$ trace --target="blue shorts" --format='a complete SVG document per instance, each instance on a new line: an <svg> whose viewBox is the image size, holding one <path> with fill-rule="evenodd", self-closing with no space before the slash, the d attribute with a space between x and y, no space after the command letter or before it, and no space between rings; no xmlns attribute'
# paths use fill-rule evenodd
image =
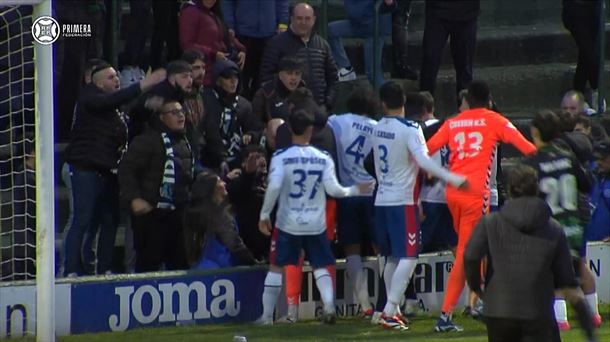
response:
<svg viewBox="0 0 610 342"><path fill-rule="evenodd" d="M326 231L316 235L295 235L288 233L276 228L272 233L272 237L270 251L270 263L277 266L296 265L299 263L299 259L301 255L301 250L305 251L305 260L308 260L311 266L315 269L335 264L335 259L330 246Z"/></svg>
<svg viewBox="0 0 610 342"><path fill-rule="evenodd" d="M490 208L490 212L489 210L490 214L492 212L496 212L500 210L499 206L495 205L491 205Z"/></svg>
<svg viewBox="0 0 610 342"><path fill-rule="evenodd" d="M422 202L422 207L425 217L423 221L421 221L421 236L422 248L421 250L423 253L440 251L449 249L457 246L457 235L453 226L453 222L450 211L445 203L438 203Z"/></svg>
<svg viewBox="0 0 610 342"><path fill-rule="evenodd" d="M378 233L378 243L381 254L385 256L390 256L398 258L416 258L419 254L420 237L419 226L418 207L415 205L401 205L397 206L375 206L375 213L376 229Z"/></svg>
<svg viewBox="0 0 610 342"><path fill-rule="evenodd" d="M374 212L374 197L346 197L348 198L337 199L337 220L338 242L343 246L352 244L356 244L360 245L363 241L375 241L374 232L375 227Z"/></svg>

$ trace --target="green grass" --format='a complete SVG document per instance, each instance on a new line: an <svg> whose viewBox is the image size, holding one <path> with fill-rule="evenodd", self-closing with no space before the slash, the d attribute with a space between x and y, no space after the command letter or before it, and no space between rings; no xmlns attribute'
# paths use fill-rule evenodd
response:
<svg viewBox="0 0 610 342"><path fill-rule="evenodd" d="M154 342L159 341L203 341L210 342L233 341L234 335L247 336L247 342L300 341L402 341L451 342L455 341L472 342L487 341L485 327L482 323L463 317L456 317L454 321L464 327L466 331L459 333L436 333L432 331L437 316L419 316L412 320L411 330L406 332L388 331L357 318L341 319L333 326L323 325L317 322L300 322L294 325L282 324L277 324L273 326L263 327L245 324L227 324L138 329L120 333L107 333L87 334L70 336L59 338L61 342L132 341ZM610 305L600 307L604 321L603 325L597 331L600 342L610 342ZM577 328L577 322L575 318L571 318L571 323L574 328L570 331L562 333L562 340L568 342L575 342L584 341L583 332Z"/></svg>

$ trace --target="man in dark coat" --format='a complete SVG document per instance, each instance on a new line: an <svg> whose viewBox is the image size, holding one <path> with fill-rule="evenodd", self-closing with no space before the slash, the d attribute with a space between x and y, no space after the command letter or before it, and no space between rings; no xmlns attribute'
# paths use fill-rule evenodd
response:
<svg viewBox="0 0 610 342"><path fill-rule="evenodd" d="M266 46L261 65L260 80L264 82L271 80L278 71L279 61L286 56L295 56L306 63L306 70L303 78L307 87L311 90L318 105L325 106L327 110L331 109L334 103L336 94L335 86L338 80L337 68L328 43L320 36L312 32L316 17L312 7L304 3L299 3L292 9L291 18L291 24L288 30L272 38Z"/></svg>
<svg viewBox="0 0 610 342"><path fill-rule="evenodd" d="M525 165L516 165L509 174L507 187L510 199L505 203L500 212L483 217L475 229L464 253L464 264L468 284L483 300L489 341L553 341L559 336L553 313L554 289L561 289L576 309L589 341L593 341L593 324L590 312L576 279L566 236L560 224L551 218L551 210L543 200L538 197L538 178L535 169ZM481 289L481 260L486 257L488 261L484 290Z"/></svg>
<svg viewBox="0 0 610 342"><path fill-rule="evenodd" d="M187 204L194 171L193 155L185 133L185 116L181 105L176 101L154 97L147 101L156 114L151 120L151 124L144 133L135 138L120 164L119 177L122 199L130 205L134 232L134 242L136 253L136 272L158 271L163 263L166 270L187 269L186 258L184 254L182 228L182 213Z"/></svg>
<svg viewBox="0 0 610 342"><path fill-rule="evenodd" d="M115 238L119 220L118 194L119 190L116 175L119 162L127 146L128 133L125 118L119 107L126 104L165 79L165 70L157 70L141 81L121 90L120 83L115 69L107 63L100 63L91 72L92 82L83 89L77 105L70 143L66 149L66 161L69 162L74 206L74 216L70 227L65 235L65 275L75 276L83 273L81 262L81 248L84 234L89 231L94 217L101 226L97 249L97 273L102 274L110 271Z"/></svg>

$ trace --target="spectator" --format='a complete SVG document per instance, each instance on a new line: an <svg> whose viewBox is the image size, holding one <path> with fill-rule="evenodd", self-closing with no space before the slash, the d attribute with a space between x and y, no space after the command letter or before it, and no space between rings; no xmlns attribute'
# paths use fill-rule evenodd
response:
<svg viewBox="0 0 610 342"><path fill-rule="evenodd" d="M408 63L408 55L407 51L408 47L408 26L411 8L411 4L412 0L396 0L397 4L396 8L392 12L392 36L393 58L394 66L392 72L392 78L404 78L412 80L417 80L417 72L411 69Z"/></svg>
<svg viewBox="0 0 610 342"><path fill-rule="evenodd" d="M441 62L442 54L448 38L450 38L450 45L456 76L456 95L461 90L468 87L473 78L473 66L475 54L477 27L477 18L479 14L480 0L463 1L447 0L431 0L425 2L425 24L423 40L423 56L420 77L420 90L434 94L437 76Z"/></svg>
<svg viewBox="0 0 610 342"><path fill-rule="evenodd" d="M563 0L562 17L563 24L570 32L575 42L578 49L578 59L576 69L573 80L573 88L583 94L586 92L587 81L591 88L591 104L596 112L598 104L599 62L599 47L598 38L599 34L600 6L597 1L567 0ZM601 112L605 112L602 108Z"/></svg>
<svg viewBox="0 0 610 342"><path fill-rule="evenodd" d="M317 105L312 94L308 89L303 88L299 88L291 93L288 99L288 112L291 113L299 109L304 109L314 115L314 128L311 140L311 145L327 152L331 155L334 161L337 161L335 139L331 128L327 126L327 116L323 108ZM287 122L278 127L276 137L276 148L281 149L290 147L292 139L292 133Z"/></svg>
<svg viewBox="0 0 610 342"><path fill-rule="evenodd" d="M238 234L238 228L227 198L227 193L224 182L214 173L206 171L197 176L192 186L191 199L184 215L184 221L185 251L191 268L198 269L210 269L235 266L236 265L253 265L256 261Z"/></svg>
<svg viewBox="0 0 610 342"><path fill-rule="evenodd" d="M590 198L592 209L591 221L585 231L585 241L610 241L610 150L610 141L604 141L595 145L594 151L594 155L596 162L596 172L593 189Z"/></svg>
<svg viewBox="0 0 610 342"><path fill-rule="evenodd" d="M182 104L185 110L187 138L189 139L198 167L200 166L201 149L205 143L204 129L203 125L205 113L203 103L203 81L205 74L205 56L199 50L193 49L184 51L182 59L191 65L193 82L191 91L186 93Z"/></svg>
<svg viewBox="0 0 610 342"><path fill-rule="evenodd" d="M267 258L269 250L269 239L262 234L258 229L258 216L262 207L266 187L267 169L267 159L266 152L263 148L256 145L248 145L243 149L241 159L242 161L241 168L235 169L226 176L226 186L230 202L233 204L239 228L239 233L245 244L252 252L255 258L259 260L263 260Z"/></svg>
<svg viewBox="0 0 610 342"><path fill-rule="evenodd" d="M165 99L166 101L173 100L182 104L185 98L192 90L193 79L192 74L192 68L190 64L182 60L171 61L167 66L167 78L162 82L156 85L145 95L140 97L131 112L130 131L130 138L132 139L136 136L144 132L145 127L151 119L156 120L154 113L145 105L150 98L156 96Z"/></svg>
<svg viewBox="0 0 610 342"><path fill-rule="evenodd" d="M92 70L92 82L83 89L78 102L71 140L66 150L66 160L70 166L70 170L74 208L74 215L72 223L65 235L65 275L73 276L82 274L81 249L84 233L91 230L91 226L95 219L101 226L97 247L97 274L103 274L110 271L112 254L119 217L117 172L118 164L126 147L128 134L124 114L119 110L120 106L134 99L139 95L165 79L165 70L155 71L138 83L120 90L120 85L115 68L103 62Z"/></svg>
<svg viewBox="0 0 610 342"><path fill-rule="evenodd" d="M239 67L233 62L229 60L222 60L215 63L213 71L214 87L204 89L203 101L206 113L205 120L205 129L206 143L202 158L204 166L216 169L223 169L222 177L231 169L240 166L239 156L243 145L249 144L252 138L252 132L258 128L252 118L252 108L250 103L238 94L239 79L240 73Z"/></svg>
<svg viewBox="0 0 610 342"><path fill-rule="evenodd" d="M241 70L244 66L246 57L245 48L235 37L230 35L224 21L219 0L190 0L183 8L180 14L180 46L185 50L194 48L200 50L205 56L206 60L204 82L204 86L213 86L215 81L212 77L212 71L215 64L220 61L230 60L235 62Z"/></svg>
<svg viewBox="0 0 610 342"><path fill-rule="evenodd" d="M265 82L257 92L253 100L253 113L255 117L265 124L272 119L278 118L286 121L288 117L288 104L287 99L293 91L300 87L305 87L302 77L305 67L304 62L292 57L285 57L279 63L277 76L272 80Z"/></svg>
<svg viewBox="0 0 610 342"><path fill-rule="evenodd" d="M126 36L125 49L120 57L123 68L120 73L121 83L123 85L130 83L136 82L145 77L145 73L141 68L148 69L146 61L144 60L145 48L148 32L142 28L151 26L151 20L150 11L153 0L130 0L129 5L130 11L128 21L123 21L123 25L126 26ZM162 53L162 46L152 46L151 52L157 51L153 49L159 49ZM158 23L154 21L153 26L153 33ZM155 67L161 66L155 60ZM154 1L157 8L158 1Z"/></svg>
<svg viewBox="0 0 610 342"><path fill-rule="evenodd" d="M588 136L592 143L604 141L609 139L605 129L597 120L593 121L590 117L582 116L578 116L575 121L574 132L579 132Z"/></svg>
<svg viewBox="0 0 610 342"><path fill-rule="evenodd" d="M517 165L508 176L508 191L510 199L499 212L483 217L476 227L464 253L464 262L468 285L485 301L484 312L486 320L489 341L551 341L559 337L553 314L554 289L561 289L566 294L577 311L583 328L586 332L590 341L593 341L593 324L589 310L575 276L567 240L562 228L557 221L551 219L551 211L545 202L538 198L538 181L536 171L529 166ZM487 256L488 265L485 277L485 292L481 288L481 261Z"/></svg>
<svg viewBox="0 0 610 342"><path fill-rule="evenodd" d="M318 105L324 106L329 111L335 102L335 85L337 81L337 68L328 44L323 38L313 32L316 18L313 8L305 3L299 3L292 9L290 26L287 31L279 34L270 40L267 45L261 63L260 80L264 82L272 80L278 71L279 61L283 58L288 56L295 57L306 62L306 71L304 79L307 87L311 90Z"/></svg>
<svg viewBox="0 0 610 342"><path fill-rule="evenodd" d="M136 252L136 272L148 272L160 270L163 263L167 271L186 268L186 261L183 248L182 215L187 203L194 172L194 159L185 132L185 114L179 102L158 97L150 97L146 104L155 114L145 132L134 139L120 164L119 177L122 199L130 206L134 233L134 244Z"/></svg>
<svg viewBox="0 0 610 342"><path fill-rule="evenodd" d="M36 274L36 176L35 142L32 135L26 134L19 146L20 151L16 151L14 160L25 160L24 166L13 174L12 201L12 214L8 221L9 229L0 233L4 240L9 242L8 246L0 245L0 281L10 281L34 279Z"/></svg>
<svg viewBox="0 0 610 342"><path fill-rule="evenodd" d="M561 109L573 115L585 115L587 116L595 114L595 111L589 107L585 100L583 93L579 91L574 90L570 90L564 94L561 103Z"/></svg>
<svg viewBox="0 0 610 342"><path fill-rule="evenodd" d="M393 0L385 0L380 12L379 23L379 33L377 50L373 51L374 31L375 0L344 0L344 6L347 12L347 19L330 22L328 26L329 42L335 60L339 69L338 76L339 82L356 80L356 74L346 53L341 40L343 38L360 38L364 39L364 53L365 71L370 83L374 86L380 86L384 81L382 66L382 54L385 38L391 34L391 26L390 5L395 5ZM376 56L376 64L373 66L373 52ZM375 79L373 79L373 69L376 74Z"/></svg>
<svg viewBox="0 0 610 342"><path fill-rule="evenodd" d="M243 76L242 81L243 89L242 93L247 99L252 100L261 83L259 79L259 70L265 45L276 33L280 33L286 31L288 24L288 0L223 0L222 5L223 14L231 36L236 36L240 42L244 44L248 58L246 60L243 69Z"/></svg>
<svg viewBox="0 0 610 342"><path fill-rule="evenodd" d="M165 64L162 58L164 54L164 48L167 48L166 53L166 61L177 60L180 56L180 52L178 28L178 24L179 2L175 0L152 0L153 24L153 30L151 40L150 50L151 66L154 70ZM190 0L187 4L191 2Z"/></svg>

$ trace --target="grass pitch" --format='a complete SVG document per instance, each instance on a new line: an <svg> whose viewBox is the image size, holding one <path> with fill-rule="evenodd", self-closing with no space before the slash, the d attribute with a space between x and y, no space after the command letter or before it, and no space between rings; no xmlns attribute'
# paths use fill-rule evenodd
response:
<svg viewBox="0 0 610 342"><path fill-rule="evenodd" d="M459 333L439 333L433 332L433 327L436 321L436 316L422 316L412 319L411 330L403 332L385 330L378 326L373 326L369 322L357 318L339 319L336 325L332 326L324 325L314 321L302 322L295 324L277 324L273 326L262 327L246 324L237 324L199 325L161 328L139 329L118 333L109 333L87 334L63 337L58 340L67 342L128 341L154 342L159 341L179 341L232 342L234 336L245 336L248 342L303 341L380 341L445 342L449 341L476 342L487 341L486 332L484 324L469 318L456 315L454 319L456 323L464 327L466 331ZM610 305L605 305L600 307L604 322L601 328L596 330L600 342L610 342ZM570 321L573 329L562 334L562 340L566 342L576 342L585 341L583 333L577 326L577 320L572 317Z"/></svg>

